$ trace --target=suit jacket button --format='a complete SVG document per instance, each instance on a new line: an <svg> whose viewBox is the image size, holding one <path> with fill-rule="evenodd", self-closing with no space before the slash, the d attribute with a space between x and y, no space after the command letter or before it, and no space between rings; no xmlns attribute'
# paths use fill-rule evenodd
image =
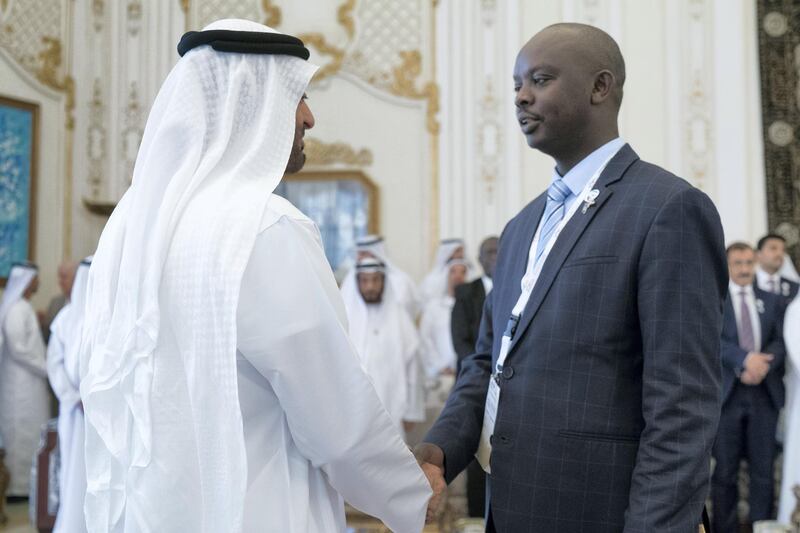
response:
<svg viewBox="0 0 800 533"><path fill-rule="evenodd" d="M508 366L504 366L502 372L502 377L507 380L512 378L514 374L514 370L513 367Z"/></svg>

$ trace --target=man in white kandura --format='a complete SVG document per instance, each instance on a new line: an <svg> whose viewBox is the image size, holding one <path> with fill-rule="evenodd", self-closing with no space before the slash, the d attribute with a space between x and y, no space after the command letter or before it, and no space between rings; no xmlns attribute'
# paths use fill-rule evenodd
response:
<svg viewBox="0 0 800 533"><path fill-rule="evenodd" d="M342 288L342 294L349 322L349 332L366 372L372 380L382 404L399 427L408 432L413 424L425 420L424 403L424 392L419 361L419 337L406 309L395 299L393 279L387 272L387 266L374 258L366 257L358 261Z"/></svg>
<svg viewBox="0 0 800 533"><path fill-rule="evenodd" d="M12 265L0 305L0 322L2 345L0 349L0 432L6 451L5 462L11 477L7 495L28 497L33 456L38 447L42 425L50 418L50 400L48 391L44 344L36 313L29 300L38 288L38 270L35 265L27 263Z"/></svg>
<svg viewBox="0 0 800 533"><path fill-rule="evenodd" d="M787 524L791 523L791 515L798 503L792 488L800 484L800 298L796 298L787 308L784 320L784 339L787 355L785 365L786 400L784 405L785 419L785 432L783 452L783 472L779 500L778 521Z"/></svg>
<svg viewBox="0 0 800 533"><path fill-rule="evenodd" d="M395 301L401 304L408 312L413 322L420 311L420 302L415 283L408 274L397 267L389 258L385 245L383 237L376 235L367 235L356 240L356 263L365 258L373 258L385 265L387 281L391 284ZM355 278L349 275L343 280L342 287L343 291L350 290L349 285L355 290Z"/></svg>
<svg viewBox="0 0 800 533"><path fill-rule="evenodd" d="M348 337L344 307L315 225L285 200L272 194L285 172L296 172L304 165L303 134L315 122L303 95L315 69L301 40L249 21L223 20L183 36L178 47L181 57L158 93L147 122L131 186L120 201L103 232L90 271L81 358L81 393L86 415L87 498L85 508L89 532L276 532L342 532L346 528L343 499L401 533L421 531L431 489L379 399Z"/></svg>
<svg viewBox="0 0 800 533"><path fill-rule="evenodd" d="M457 354L454 348L451 325L452 310L455 303L455 288L466 281L470 266L464 259L451 259L445 266L445 293L429 300L423 310L420 321L421 357L426 378L426 407L433 410L426 415L429 420L435 420L445 403L455 381L458 362Z"/></svg>
<svg viewBox="0 0 800 533"><path fill-rule="evenodd" d="M51 387L59 400L58 435L60 462L59 479L59 504L53 533L77 533L86 531L86 522L84 516L84 502L86 491L86 480L83 408L80 397L79 351L83 324L86 289L91 258L87 258L80 263L75 272L68 303L57 314L51 326L51 334L47 349L47 372Z"/></svg>
<svg viewBox="0 0 800 533"><path fill-rule="evenodd" d="M463 240L458 238L449 238L441 240L437 249L436 254L432 268L426 275L420 285L419 291L422 309L432 300L439 298L446 295L448 286L447 282L448 276L448 263L452 260L463 260L465 257L465 245Z"/></svg>

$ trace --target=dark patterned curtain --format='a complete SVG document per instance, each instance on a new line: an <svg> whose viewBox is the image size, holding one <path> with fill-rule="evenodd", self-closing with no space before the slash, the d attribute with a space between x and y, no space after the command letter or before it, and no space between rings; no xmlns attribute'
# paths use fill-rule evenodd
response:
<svg viewBox="0 0 800 533"><path fill-rule="evenodd" d="M758 0L758 28L766 177L766 191L769 229L786 237L789 252L797 265L800 258L800 144L797 139L800 134L800 0Z"/></svg>

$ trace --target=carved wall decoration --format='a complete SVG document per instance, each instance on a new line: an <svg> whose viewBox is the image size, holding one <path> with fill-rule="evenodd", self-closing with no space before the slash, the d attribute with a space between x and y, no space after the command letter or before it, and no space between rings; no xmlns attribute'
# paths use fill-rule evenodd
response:
<svg viewBox="0 0 800 533"><path fill-rule="evenodd" d="M487 202L492 203L495 183L500 172L501 158L501 148L503 140L502 131L503 126L500 120L501 114L501 105L495 94L491 77L487 77L486 85L480 105L479 120L477 131L477 151L479 155L481 179L486 183Z"/></svg>
<svg viewBox="0 0 800 533"><path fill-rule="evenodd" d="M437 118L440 107L438 85L432 81L426 83L420 88L416 88L416 80L421 74L421 55L418 50L400 51L401 64L393 69L393 79L388 88L391 93L408 98L427 100L426 125L427 130L433 135L438 135L439 129Z"/></svg>
<svg viewBox="0 0 800 533"><path fill-rule="evenodd" d="M345 143L338 142L332 143L326 143L317 139L311 138L305 140L305 151L307 158L307 165L312 166L326 166L340 164L348 166L363 167L371 165L373 161L373 153L368 149L364 148L357 150Z"/></svg>
<svg viewBox="0 0 800 533"><path fill-rule="evenodd" d="M95 32L101 32L103 28L105 5L104 0L92 0L92 15L93 25Z"/></svg>
<svg viewBox="0 0 800 533"><path fill-rule="evenodd" d="M141 124L143 123L142 110L138 93L137 85L134 80L130 85L128 101L123 113L124 128L121 133L121 144L123 159L123 178L128 186L132 178L134 165L143 134L143 130Z"/></svg>
<svg viewBox="0 0 800 533"><path fill-rule="evenodd" d="M400 52L422 49L422 24L421 15L422 7L420 1L375 0L361 2L358 6L359 30L353 41L352 46L344 65L344 70L376 87L387 90L392 83L393 71L403 62Z"/></svg>
<svg viewBox="0 0 800 533"><path fill-rule="evenodd" d="M62 9L60 0L27 0L22 2L15 1L10 3L0 36L0 45L22 67L41 82L57 90L66 90L65 74L61 68L62 62Z"/></svg>
<svg viewBox="0 0 800 533"><path fill-rule="evenodd" d="M298 35L301 40L318 51L321 55L328 56L332 59L328 64L322 65L314 77L314 82L319 82L332 75L337 73L342 67L345 57L346 51L353 39L355 32L355 25L352 12L355 7L355 0L346 0L337 10L337 21L344 29L347 35L348 41L342 46L338 46L329 42L323 34L319 33L305 33Z"/></svg>
<svg viewBox="0 0 800 533"><path fill-rule="evenodd" d="M785 237L796 264L800 258L800 145L796 135L800 127L800 4L787 0L758 0L758 29L764 139L764 154L766 173L766 186L768 227Z"/></svg>
<svg viewBox="0 0 800 533"><path fill-rule="evenodd" d="M87 130L87 156L89 163L89 194L91 198L99 198L101 193L104 173L104 164L107 153L107 134L104 126L105 118L105 106L103 100L101 80L96 78L93 85L93 96L88 105L89 126Z"/></svg>
<svg viewBox="0 0 800 533"><path fill-rule="evenodd" d="M686 135L684 135L688 166L688 179L698 188L706 190L708 186L708 177L713 171L712 161L713 151L711 102L712 72L710 54L711 43L706 31L711 16L709 3L705 0L689 0L688 7L689 26L688 31L688 40L685 52L686 71L691 73L690 86L685 113Z"/></svg>
<svg viewBox="0 0 800 533"><path fill-rule="evenodd" d="M13 1L14 0L0 0L0 21L4 20L10 11L9 7Z"/></svg>
<svg viewBox="0 0 800 533"><path fill-rule="evenodd" d="M225 18L238 18L256 21L262 20L263 16L261 2L258 0L207 0L199 1L195 0L189 7L188 11L190 15L187 19L191 21L192 29L201 29L213 21Z"/></svg>
<svg viewBox="0 0 800 533"><path fill-rule="evenodd" d="M274 28L280 25L282 18L282 12L279 6L274 5L272 0L262 0L262 10L265 16L264 23L267 26Z"/></svg>
<svg viewBox="0 0 800 533"><path fill-rule="evenodd" d="M143 7L140 0L130 0L127 5L126 9L127 13L127 22L128 32L131 37L137 36L141 28Z"/></svg>

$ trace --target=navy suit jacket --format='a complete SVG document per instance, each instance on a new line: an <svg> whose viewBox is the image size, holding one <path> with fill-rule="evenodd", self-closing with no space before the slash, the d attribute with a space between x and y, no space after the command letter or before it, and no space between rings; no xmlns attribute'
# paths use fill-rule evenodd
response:
<svg viewBox="0 0 800 533"><path fill-rule="evenodd" d="M800 288L800 284L785 278L781 277L781 295L783 304L785 309L792 302L797 295Z"/></svg>
<svg viewBox="0 0 800 533"><path fill-rule="evenodd" d="M754 286L755 299L762 302L758 311L761 334L761 344L757 351L773 354L774 358L770 366L770 370L762 383L766 388L776 410L780 410L784 406L785 392L783 380L785 358L786 352L783 337L783 315L785 310L784 297L764 291ZM738 300L732 300L729 294L724 306L724 317L721 338L721 352L723 379L723 404L729 397L739 379L736 375L741 372L747 352L739 347L738 329L733 305Z"/></svg>
<svg viewBox="0 0 800 533"><path fill-rule="evenodd" d="M478 278L472 282L460 285L455 288L455 302L452 310L451 321L451 332L454 348L457 354L459 367L463 359L474 352L481 321L483 307L486 294L482 278Z"/></svg>
<svg viewBox="0 0 800 533"><path fill-rule="evenodd" d="M578 210L553 246L519 324L504 369L491 458L490 503L492 516L498 532L696 532L709 487L710 454L719 419L721 374L719 352L722 309L728 281L723 234L717 210L706 195L665 170L641 160L627 144L611 160L596 183L600 194L585 214ZM498 355L502 333L518 296L530 246L547 201L543 193L508 223L501 237L493 290L486 299L476 353L466 358L445 408L425 439L444 450L446 479L451 481L471 460L479 442L488 382Z"/></svg>

